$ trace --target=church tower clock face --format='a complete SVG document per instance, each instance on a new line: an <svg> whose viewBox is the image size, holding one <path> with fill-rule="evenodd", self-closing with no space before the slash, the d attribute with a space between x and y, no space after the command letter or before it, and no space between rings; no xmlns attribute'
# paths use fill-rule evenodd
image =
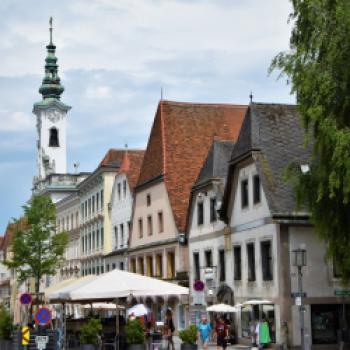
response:
<svg viewBox="0 0 350 350"><path fill-rule="evenodd" d="M61 83L58 73L58 69L57 58L55 54L56 48L52 41L52 22L50 19L50 41L47 47L47 55L45 61L45 74L39 92L42 96L42 101L34 104L33 112L36 116L37 120L37 130L38 134L37 149L38 180L42 180L51 174L67 174L66 137L66 128L67 112L72 108L64 104L61 100L61 95L64 91L64 87Z"/></svg>

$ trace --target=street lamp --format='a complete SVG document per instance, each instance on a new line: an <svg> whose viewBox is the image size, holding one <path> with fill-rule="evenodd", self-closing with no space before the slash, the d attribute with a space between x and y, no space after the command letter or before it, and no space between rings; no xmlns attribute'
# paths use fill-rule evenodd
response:
<svg viewBox="0 0 350 350"><path fill-rule="evenodd" d="M300 299L299 311L300 321L301 343L301 348L302 350L306 350L305 341L305 334L304 329L305 331L304 320L304 312L303 297L302 274L302 268L306 266L307 265L306 256L306 250L304 249L299 248L292 251L292 265L298 268L298 296Z"/></svg>

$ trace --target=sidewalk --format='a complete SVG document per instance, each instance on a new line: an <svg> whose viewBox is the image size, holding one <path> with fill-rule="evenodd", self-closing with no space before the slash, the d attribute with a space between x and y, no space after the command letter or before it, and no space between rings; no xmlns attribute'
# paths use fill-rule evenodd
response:
<svg viewBox="0 0 350 350"><path fill-rule="evenodd" d="M250 346L242 345L235 345L231 346L229 346L228 345L227 350L250 350L251 348ZM181 341L179 337L177 336L173 336L175 348L177 350L180 350ZM216 350L217 348L216 344L214 343L210 343L208 347L209 350ZM199 347L198 350L201 350Z"/></svg>

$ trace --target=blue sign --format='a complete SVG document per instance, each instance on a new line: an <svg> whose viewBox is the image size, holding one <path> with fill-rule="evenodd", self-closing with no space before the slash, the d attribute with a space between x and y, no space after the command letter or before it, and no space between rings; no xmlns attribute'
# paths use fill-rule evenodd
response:
<svg viewBox="0 0 350 350"><path fill-rule="evenodd" d="M47 308L46 307L42 307L37 310L35 316L35 322L40 325L46 325L51 321L52 317L51 311Z"/></svg>
<svg viewBox="0 0 350 350"><path fill-rule="evenodd" d="M32 300L32 298L30 294L28 293L23 293L22 295L21 293L20 299L20 303L23 305L27 305L31 304Z"/></svg>

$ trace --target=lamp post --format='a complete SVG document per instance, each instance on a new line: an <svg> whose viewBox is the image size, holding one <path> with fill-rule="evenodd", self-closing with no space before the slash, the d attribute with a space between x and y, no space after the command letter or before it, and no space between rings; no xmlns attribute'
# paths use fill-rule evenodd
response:
<svg viewBox="0 0 350 350"><path fill-rule="evenodd" d="M301 341L301 348L302 350L306 350L305 343L305 339L304 312L303 298L302 273L302 268L306 266L307 265L306 258L306 250L304 249L299 248L292 251L293 257L293 266L297 267L298 271L298 294L300 298L301 302L299 306L300 327Z"/></svg>

